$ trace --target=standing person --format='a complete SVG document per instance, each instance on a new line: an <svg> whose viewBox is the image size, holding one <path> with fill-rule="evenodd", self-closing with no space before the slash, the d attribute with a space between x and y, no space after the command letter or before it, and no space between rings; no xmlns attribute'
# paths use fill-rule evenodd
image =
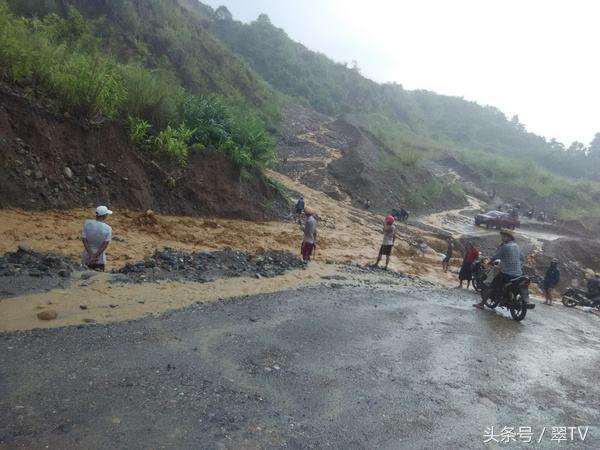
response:
<svg viewBox="0 0 600 450"><path fill-rule="evenodd" d="M463 288L463 281L467 280L467 289L469 288L472 277L472 265L479 257L479 250L473 246L471 242L467 242L465 245L465 250L463 262L459 274L459 288Z"/></svg>
<svg viewBox="0 0 600 450"><path fill-rule="evenodd" d="M447 273L449 263L452 257L453 251L453 245L452 238L448 236L448 244L446 253L445 257L442 262L443 271Z"/></svg>
<svg viewBox="0 0 600 450"><path fill-rule="evenodd" d="M546 272L543 284L545 296L545 304L552 305L553 300L552 297L552 291L558 284L560 280L560 273L557 260L552 260L550 265Z"/></svg>
<svg viewBox="0 0 600 450"><path fill-rule="evenodd" d="M297 214L301 214L304 210L305 206L305 202L303 196L301 196L299 200L297 202L295 208L295 213Z"/></svg>
<svg viewBox="0 0 600 450"><path fill-rule="evenodd" d="M587 295L589 299L593 299L597 297L600 297L600 272L596 272L594 276L588 280L587 285Z"/></svg>
<svg viewBox="0 0 600 450"><path fill-rule="evenodd" d="M491 261L500 260L500 271L491 283L492 293L493 296L501 295L503 286L512 279L522 276L522 266L524 261L524 257L518 245L515 240L512 230L500 230L502 243L495 255L492 257ZM472 305L483 310L485 302L483 298L482 302Z"/></svg>
<svg viewBox="0 0 600 450"><path fill-rule="evenodd" d="M316 245L317 233L317 222L313 211L307 208L304 208L304 212L307 217L306 223L303 228L304 233L304 237L301 246L301 254L304 261L310 261L314 251Z"/></svg>
<svg viewBox="0 0 600 450"><path fill-rule="evenodd" d="M82 254L82 264L93 270L104 271L106 264L106 250L112 238L112 228L106 222L109 215L112 215L112 211L105 206L98 206L96 209L96 216L95 220L87 220L84 224L82 234L82 241L84 246L84 250Z"/></svg>
<svg viewBox="0 0 600 450"><path fill-rule="evenodd" d="M388 215L385 220L383 230L383 241L380 247L379 253L376 261L374 265L376 267L378 266L384 254L386 256L385 269L386 271L388 269L391 253L396 237L396 228L394 224L394 216Z"/></svg>
<svg viewBox="0 0 600 450"><path fill-rule="evenodd" d="M401 206L400 211L400 220L405 223L407 222L409 216L409 212L403 207L405 206Z"/></svg>

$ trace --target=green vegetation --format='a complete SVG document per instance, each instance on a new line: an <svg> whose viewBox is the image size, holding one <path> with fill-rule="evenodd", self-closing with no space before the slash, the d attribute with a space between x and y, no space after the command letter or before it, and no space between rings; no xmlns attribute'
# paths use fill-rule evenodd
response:
<svg viewBox="0 0 600 450"><path fill-rule="evenodd" d="M92 22L85 20L75 8L70 7L66 18L51 14L41 19L16 18L11 14L5 0L0 0L0 62L2 78L18 84L59 112L67 111L76 116L96 120L107 118L127 118L132 141L142 148L174 159L182 165L186 164L190 150L212 148L223 152L243 170L248 171L256 167L265 167L275 159L275 146L260 116L243 105L214 96L195 96L186 92L172 72L162 69L151 70L137 62L123 63L102 51L99 27L100 21Z"/></svg>
<svg viewBox="0 0 600 450"><path fill-rule="evenodd" d="M119 69L119 65L111 56L102 54L95 49L97 45L83 19L75 10L70 9L68 19L61 19L53 14L41 20L16 18L11 15L5 1L1 0L0 5L0 64L2 68L2 77L27 88L49 101L56 110L67 111L91 118L106 117L111 118L118 114L127 95L126 89Z"/></svg>
<svg viewBox="0 0 600 450"><path fill-rule="evenodd" d="M280 107L285 98L276 92L258 75L229 51L222 43L206 30L205 24L210 9L194 1L182 2L175 0L120 0L100 1L78 0L2 0L8 3L14 12L19 15L42 18L51 12L66 18L69 10L75 9L92 24L95 37L101 40L102 48L106 53L115 55L120 62L137 63L138 67L151 69L153 75L162 74L149 81L158 85L137 84L145 87L144 95L163 95L168 101L173 86L182 86L194 95L205 95L218 94L235 104L242 104L251 109L272 129L276 127ZM135 67L130 67L127 75L135 77ZM193 10L185 10L179 3L188 3ZM164 108L172 110L172 105L166 104ZM145 76L143 71L137 72L138 76Z"/></svg>
<svg viewBox="0 0 600 450"><path fill-rule="evenodd" d="M484 175L485 180L510 183L544 197L558 196L575 208L586 207L599 199L600 133L589 146L576 142L567 149L555 140L548 141L527 131L516 116L509 120L499 109L425 91L408 91L396 83L378 84L362 76L357 64L338 63L295 42L263 15L250 24L216 18L212 9L194 0L0 0L0 78L19 85L50 108L94 120L109 118L128 121L131 139L146 151L170 157L184 165L192 151L216 150L224 153L246 172L269 165L275 158L275 146L269 132L276 132L281 106L290 98L328 115L342 114L396 154L382 162L402 174L414 173L429 159L438 159L448 155L461 159ZM439 182L425 181L416 188L415 198L443 196ZM572 178L586 178L590 183L578 182ZM449 189L458 193L457 185Z"/></svg>
<svg viewBox="0 0 600 450"><path fill-rule="evenodd" d="M129 116L128 125L131 140L142 148L170 156L185 165L190 150L214 149L222 152L246 174L257 168L267 167L275 160L276 150L274 141L266 131L261 120L250 111L229 104L217 96L199 96L187 95L180 98L177 108L178 126L169 126L152 136L152 126L143 119Z"/></svg>
<svg viewBox="0 0 600 450"><path fill-rule="evenodd" d="M600 207L597 206L593 207L580 208L563 210L560 213L560 217L564 219L577 219L596 218L600 217Z"/></svg>
<svg viewBox="0 0 600 450"><path fill-rule="evenodd" d="M425 155L434 156L446 153L456 154L475 150L514 159L532 161L537 166L559 174L575 177L586 177L600 181L600 173L589 166L594 154L600 157L600 136L596 152L589 152L582 144L574 143L568 152L558 143L527 132L516 116L509 120L496 108L426 91L407 91L397 84L378 84L363 77L355 62L351 65L337 63L291 40L284 31L272 25L265 15L250 24L224 20L211 22L213 32L277 89L325 114L351 113L355 123L369 130L382 142L395 151L409 165Z"/></svg>
<svg viewBox="0 0 600 450"><path fill-rule="evenodd" d="M577 181L567 177L561 176L539 168L532 161L520 161L504 158L483 152L475 152L471 151L460 154L459 159L470 167L476 169L485 176L488 182L500 183L522 188L525 192L530 191L542 198L556 196L563 198L574 208L578 208L584 205L586 209L591 205L595 204L600 197L600 183L589 181Z"/></svg>

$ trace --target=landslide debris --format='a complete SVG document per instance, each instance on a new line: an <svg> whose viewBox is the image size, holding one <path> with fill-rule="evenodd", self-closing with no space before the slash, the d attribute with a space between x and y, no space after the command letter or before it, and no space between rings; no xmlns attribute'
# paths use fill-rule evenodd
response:
<svg viewBox="0 0 600 450"><path fill-rule="evenodd" d="M19 246L17 251L6 253L0 257L0 298L6 297L66 286L72 271L77 268L77 264L65 257L49 252L39 252L25 246Z"/></svg>
<svg viewBox="0 0 600 450"><path fill-rule="evenodd" d="M305 267L305 262L288 252L282 251L265 251L254 254L228 249L214 252L187 252L166 248L162 250L157 250L151 257L136 263L129 263L114 272L122 275L114 279L115 282L143 282L165 280L208 282L219 278L249 276L260 278L280 275L290 270Z"/></svg>

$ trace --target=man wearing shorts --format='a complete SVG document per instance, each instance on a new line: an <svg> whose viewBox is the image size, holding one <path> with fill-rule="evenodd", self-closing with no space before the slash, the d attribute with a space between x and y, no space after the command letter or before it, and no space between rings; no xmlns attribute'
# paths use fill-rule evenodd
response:
<svg viewBox="0 0 600 450"><path fill-rule="evenodd" d="M443 272L447 272L449 264L453 254L453 245L452 238L448 236L448 244L447 251L445 257L442 262Z"/></svg>
<svg viewBox="0 0 600 450"><path fill-rule="evenodd" d="M84 250L82 254L82 264L93 270L104 271L106 263L106 250L112 238L112 229L106 222L107 217L113 213L105 206L99 206L96 210L96 216L95 220L87 220L83 226L82 237L82 241L84 246Z"/></svg>
<svg viewBox="0 0 600 450"><path fill-rule="evenodd" d="M307 217L306 223L303 229L304 233L304 237L301 246L301 254L304 261L310 261L312 255L314 251L316 243L317 231L317 222L315 217L313 211L307 208L304 208L304 212Z"/></svg>
<svg viewBox="0 0 600 450"><path fill-rule="evenodd" d="M382 258L384 254L386 257L385 270L387 270L389 263L390 257L395 240L396 236L396 228L394 224L394 217L390 215L386 217L383 229L383 233L384 235L382 244L380 248L378 256L374 266L377 267Z"/></svg>

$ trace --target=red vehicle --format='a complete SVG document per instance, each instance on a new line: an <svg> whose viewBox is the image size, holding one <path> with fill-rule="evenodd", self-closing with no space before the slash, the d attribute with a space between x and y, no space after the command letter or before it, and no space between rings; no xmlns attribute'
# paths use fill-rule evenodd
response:
<svg viewBox="0 0 600 450"><path fill-rule="evenodd" d="M520 221L516 218L511 216L510 214L498 211L490 211L484 214L477 214L474 219L476 226L485 226L489 228L491 227L499 229L502 228L514 229L520 226Z"/></svg>

